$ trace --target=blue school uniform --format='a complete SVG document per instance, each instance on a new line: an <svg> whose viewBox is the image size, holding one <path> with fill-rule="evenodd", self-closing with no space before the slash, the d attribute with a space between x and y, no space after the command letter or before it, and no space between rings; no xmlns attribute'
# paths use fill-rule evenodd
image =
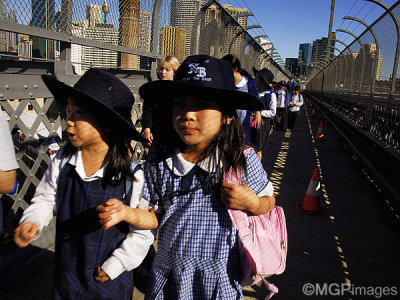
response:
<svg viewBox="0 0 400 300"><path fill-rule="evenodd" d="M143 191L143 197L153 204L158 211L164 212L158 231L158 249L153 264L146 299L243 299L242 290L240 284L239 256L237 240L237 232L230 219L226 206L221 202L218 187L202 184L209 173L205 170L217 170L214 166L209 167L207 160L196 165L186 161L178 151L172 156L164 161L151 165L152 158L148 161L150 167L145 169L145 183ZM268 185L268 178L255 152L251 150L246 156L248 177L243 176L242 180L257 194L263 190ZM171 196L172 191L177 192Z"/></svg>
<svg viewBox="0 0 400 300"><path fill-rule="evenodd" d="M115 279L102 283L95 281L94 277L97 273L97 269L124 240L128 232L128 226L124 224L119 224L110 228L106 231L102 229L96 211L96 207L111 198L124 199L125 204L129 205L125 199L130 199L130 195L123 197L125 193L125 181L115 186L108 185L106 191L101 187L101 178L85 183L76 172L74 166L66 163L59 175L56 202L57 209L56 242L55 299L131 299L133 290L133 271L123 273Z"/></svg>

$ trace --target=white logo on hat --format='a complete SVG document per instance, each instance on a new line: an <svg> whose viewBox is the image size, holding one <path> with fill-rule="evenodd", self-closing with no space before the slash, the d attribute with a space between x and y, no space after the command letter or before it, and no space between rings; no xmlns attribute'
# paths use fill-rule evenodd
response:
<svg viewBox="0 0 400 300"><path fill-rule="evenodd" d="M189 69L188 74L190 74L195 73L197 77L201 77L202 78L206 76L206 72L204 67L198 67L199 65L199 63L192 63L190 64L189 65Z"/></svg>

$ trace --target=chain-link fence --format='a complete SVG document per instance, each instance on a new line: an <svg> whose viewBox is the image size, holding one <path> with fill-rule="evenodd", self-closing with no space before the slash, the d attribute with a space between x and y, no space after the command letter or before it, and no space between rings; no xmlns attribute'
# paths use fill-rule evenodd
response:
<svg viewBox="0 0 400 300"><path fill-rule="evenodd" d="M289 76L272 58L272 49L263 49L255 38L249 34L247 20L250 13L247 9L223 5L217 1L185 0L0 0L0 107L10 126L20 167L17 178L20 182L19 192L14 195L0 195L3 206L5 233L3 241L10 238L22 212L29 204L35 190L54 153L63 143L63 130L66 126L54 103L53 98L41 79L41 74L55 74L60 80L73 85L89 67L104 68L115 74L129 86L136 98L133 116L139 131L142 102L137 96L139 85L156 78L157 65L163 56L172 55L182 60L189 55L206 54L220 58L229 53L237 55L244 69L250 71L254 68L268 67L274 74L276 81L288 80ZM53 243L54 220L35 244L46 248ZM134 145L134 159L139 160L143 159L144 147L139 143Z"/></svg>
<svg viewBox="0 0 400 300"><path fill-rule="evenodd" d="M362 33L350 44L336 56L329 58L323 57L319 63L315 65L306 83L306 87L308 91L319 98L321 102L358 126L365 129L371 134L388 146L397 151L400 151L400 87L399 70L400 38L399 34L400 0L393 5L385 8L385 12Z"/></svg>

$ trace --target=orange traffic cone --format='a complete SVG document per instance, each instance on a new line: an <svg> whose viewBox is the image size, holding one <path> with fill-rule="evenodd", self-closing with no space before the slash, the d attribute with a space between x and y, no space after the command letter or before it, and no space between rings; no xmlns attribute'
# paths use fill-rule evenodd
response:
<svg viewBox="0 0 400 300"><path fill-rule="evenodd" d="M301 214L306 214L310 215L321 216L325 214L321 211L320 204L320 184L319 169L317 166L314 170L314 172L309 184L305 197L302 203L297 207L296 211Z"/></svg>
<svg viewBox="0 0 400 300"><path fill-rule="evenodd" d="M322 122L321 120L319 127L316 138L317 141L323 141L325 140L324 137L322 126Z"/></svg>
<svg viewBox="0 0 400 300"><path fill-rule="evenodd" d="M315 107L313 107L311 115L313 117L315 117L316 114Z"/></svg>

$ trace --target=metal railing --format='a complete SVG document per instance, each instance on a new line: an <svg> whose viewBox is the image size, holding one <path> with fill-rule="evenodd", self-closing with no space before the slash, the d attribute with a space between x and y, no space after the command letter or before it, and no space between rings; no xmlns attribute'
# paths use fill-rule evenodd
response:
<svg viewBox="0 0 400 300"><path fill-rule="evenodd" d="M63 142L63 132L66 123L60 116L52 96L41 79L41 74L54 74L61 80L72 86L89 67L103 68L112 72L129 86L136 99L133 116L136 125L140 131L142 101L137 94L140 85L156 78L157 63L166 55L173 55L182 61L187 55L206 54L219 58L230 52L238 56L244 69L250 72L253 67L258 69L266 67L273 72L277 81L286 80L290 77L273 58L272 50L262 48L257 39L252 37L249 31L252 27L247 24L248 10L221 4L215 0L206 2L198 0L14 0L0 0L0 106L7 119L12 133L19 165L18 176L20 188L16 195L0 195L0 200L4 206L5 217L3 242L11 237L15 226L23 211L29 204L38 183L51 160L51 155ZM48 248L54 241L54 219L34 245ZM138 142L134 148L134 159L142 160L144 147Z"/></svg>
<svg viewBox="0 0 400 300"><path fill-rule="evenodd" d="M400 48L399 30L400 0L389 8L382 1L368 0L384 8L385 12L370 25L358 19L346 16L345 18L362 23L366 28L359 36L355 36L354 41L348 45L336 56L317 64L307 82L306 87L309 93L319 98L322 103L341 115L345 119L364 129L381 142L396 151L400 151L400 128L399 124L400 106L400 80L398 76ZM352 35L354 34L345 30L337 30Z"/></svg>
<svg viewBox="0 0 400 300"><path fill-rule="evenodd" d="M367 0L383 8L385 12L370 25L362 20L347 16L343 19L351 20L362 24L367 28L358 36L347 30L340 29L336 30L354 37L353 42L348 45L339 40L336 41L345 46L344 50L340 51L338 55L334 55L317 63L311 73L306 84L307 93L314 99L315 104L338 132L350 150L380 189L394 206L400 207L400 91L399 66L400 44L399 28L400 0L390 7L378 0Z"/></svg>

